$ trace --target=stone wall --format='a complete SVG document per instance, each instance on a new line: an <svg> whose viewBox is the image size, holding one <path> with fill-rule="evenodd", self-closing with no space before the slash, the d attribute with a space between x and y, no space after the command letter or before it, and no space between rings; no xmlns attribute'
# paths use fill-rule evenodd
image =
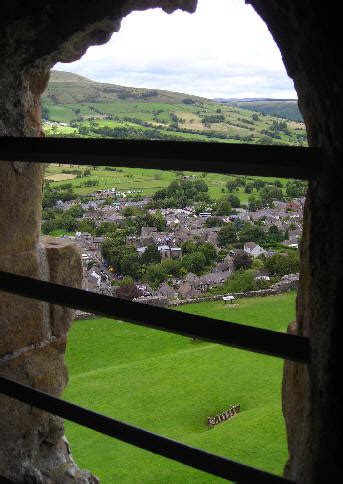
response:
<svg viewBox="0 0 343 484"><path fill-rule="evenodd" d="M2 375L56 396L60 396L67 382L67 371L64 361L67 332L75 313L69 309L30 300L0 292L0 370ZM53 482L60 483L68 482L72 473L83 483L96 483L97 479L86 472L78 470L73 461L63 436L64 430L63 421L59 418L16 401L0 395L0 475L18 482L31 482L44 483L53 476ZM82 271L79 249L75 245L65 240L46 237L41 240L36 249L25 253L16 252L0 257L0 269L36 277L56 283L76 287L80 287Z"/></svg>
<svg viewBox="0 0 343 484"><path fill-rule="evenodd" d="M288 291L297 289L299 280L299 274L292 274L290 275L283 276L281 280L273 285L269 288L260 290L241 292L229 293L237 299L241 298L258 297L262 297L280 294ZM194 303L198 303L218 300L222 300L222 298L228 294L227 294L193 297L195 298L175 299L170 299L166 297L160 296L141 297L133 300L137 302L161 307L176 306Z"/></svg>
<svg viewBox="0 0 343 484"><path fill-rule="evenodd" d="M79 0L54 2L42 0L27 2L14 0L1 6L0 27L1 36L0 49L0 136L42 136L40 96L47 84L51 67L58 61L69 62L80 58L90 45L105 43L114 31L119 31L121 18L132 11L161 5L169 13L180 7L193 12L196 0L101 0L97 2L84 2ZM39 240L44 165L0 161L0 269L63 284L79 287L81 282L81 270L80 255L74 246L64 241ZM68 310L0 292L0 373L5 376L57 396L61 395L67 381L67 372L64 362L66 336L73 314ZM4 477L16 482L49 483L94 483L98 480L85 471L79 471L73 462L63 436L64 428L61 419L0 395L0 479Z"/></svg>
<svg viewBox="0 0 343 484"><path fill-rule="evenodd" d="M293 79L299 98L299 105L305 120L310 146L322 148L322 168L317 179L310 182L304 213L304 222L301 252L300 282L297 300L297 323L293 328L295 334L310 337L311 359L309 366L287 362L284 375L284 394L283 403L287 429L290 459L286 469L286 476L301 484L308 483L338 482L343 471L342 460L338 451L341 441L339 429L343 427L343 386L339 361L341 360L343 335L341 294L343 285L343 219L340 209L342 201L343 127L343 61L339 39L341 30L341 21L336 9L324 2L288 0L248 0L266 23L279 48L289 76Z"/></svg>

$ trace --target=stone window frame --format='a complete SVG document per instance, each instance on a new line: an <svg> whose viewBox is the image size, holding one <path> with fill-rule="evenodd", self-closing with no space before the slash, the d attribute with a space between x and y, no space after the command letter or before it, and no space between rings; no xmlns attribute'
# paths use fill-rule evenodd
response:
<svg viewBox="0 0 343 484"><path fill-rule="evenodd" d="M338 248L341 241L341 223L330 211L334 201L340 200L340 190L337 185L341 155L341 120L337 108L340 98L341 79L340 52L332 36L336 26L334 9L330 14L328 7L314 5L307 1L285 0L282 5L275 1L257 0L247 0L266 22L280 49L288 72L294 81L299 95L299 101L308 132L310 145L320 147L326 155L320 180L313 180L310 184L305 210L304 240L302 246L300 294L297 305L297 325L292 325L290 331L310 338L313 358L309 367L304 368L298 365L286 364L284 372L286 384L283 390L284 411L287 423L290 460L286 471L288 475L306 479L306 482L322 482L329 479L339 467L338 462L334 460L337 435L331 430L337 427L342 415L338 409L342 399L337 397L338 374L335 367L340 350L336 336L338 330L337 317L339 313L337 295L340 273ZM57 39L49 52L43 49L48 46L46 33L40 40L40 51L35 58L22 56L19 76L14 71L19 65L9 65L4 84L7 104L3 112L5 121L0 120L0 131L6 135L23 136L40 134L39 104L37 100L47 81L49 66L58 60L73 61L87 46L105 42L110 32L116 31L119 20L137 3L138 8L144 9L150 6L163 6L171 12L176 5L183 7L194 2L185 0L138 1L122 1L113 24L113 12L116 8L108 2L98 3L96 12L84 11L85 27L79 24L72 26L70 31L64 30L60 36L52 22L49 27ZM26 172L33 174L20 163L12 163L17 177ZM21 94L15 110L10 109L13 90ZM24 40L29 48L25 48L26 54L35 53L29 36L24 35ZM33 192L39 194L39 175L37 169ZM20 29L24 32L23 23L14 37L19 52ZM36 234L29 233L30 242L36 244ZM30 22L28 32L34 32L35 24ZM77 34L70 42L72 34L82 30L82 35ZM8 230L12 229L9 219ZM54 23L59 28L55 16ZM330 280L329 273L334 275Z"/></svg>

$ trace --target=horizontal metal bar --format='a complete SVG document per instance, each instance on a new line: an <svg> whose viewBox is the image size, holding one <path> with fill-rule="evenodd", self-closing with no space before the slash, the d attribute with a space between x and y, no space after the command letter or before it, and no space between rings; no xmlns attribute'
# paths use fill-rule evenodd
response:
<svg viewBox="0 0 343 484"><path fill-rule="evenodd" d="M223 478L233 480L240 483L282 484L294 484L292 481L246 465L207 452L178 442L87 409L2 377L0 377L0 393L56 415L122 441L198 469Z"/></svg>
<svg viewBox="0 0 343 484"><path fill-rule="evenodd" d="M216 343L306 363L310 360L310 350L308 338L253 327L180 312L116 298L35 279L0 271L0 290L18 295L85 311L104 316L125 321L144 326L192 337Z"/></svg>
<svg viewBox="0 0 343 484"><path fill-rule="evenodd" d="M319 176L321 161L321 152L319 148L311 148L275 145L271 146L260 145L201 142L189 142L146 140L90 139L78 138L26 138L0 137L0 160L17 161L87 165L115 165L125 167L136 167L167 170L183 170L199 172L212 172L230 174L235 174L305 179L314 179Z"/></svg>

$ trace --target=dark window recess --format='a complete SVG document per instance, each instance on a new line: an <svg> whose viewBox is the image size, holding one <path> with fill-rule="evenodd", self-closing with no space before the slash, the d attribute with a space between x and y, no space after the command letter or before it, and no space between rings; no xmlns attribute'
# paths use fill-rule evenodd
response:
<svg viewBox="0 0 343 484"><path fill-rule="evenodd" d="M179 170L265 176L280 176L285 178L316 179L320 175L321 155L320 149L283 146L240 145L231 144L148 141L35 138L18 138L2 137L0 141L0 160L5 161L17 161L89 165L113 165L170 170ZM305 363L309 363L310 355L309 340L305 338L218 320L181 313L175 322L175 313L171 310L144 305L87 292L80 290L0 271L0 290L30 298L79 309L157 329L195 337L209 341ZM51 396L0 376L0 393L128 443L220 477L242 483L292 483L292 481L183 444L108 417Z"/></svg>

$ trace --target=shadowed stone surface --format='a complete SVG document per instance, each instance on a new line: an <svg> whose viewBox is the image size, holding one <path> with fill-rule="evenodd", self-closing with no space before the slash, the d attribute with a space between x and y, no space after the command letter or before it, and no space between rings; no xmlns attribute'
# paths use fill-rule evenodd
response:
<svg viewBox="0 0 343 484"><path fill-rule="evenodd" d="M44 0L26 3L14 0L3 5L0 20L2 38L0 44L0 136L42 136L40 96L47 84L51 67L58 61L67 62L80 58L89 46L107 42L114 31L119 31L121 18L134 10L162 6L167 13L179 7L193 11L196 5L196 0L128 0L124 1L104 0L97 2L70 1L48 2ZM24 163L19 161L12 163L0 162L0 269L80 288L82 271L79 251L72 244L47 238L39 242L43 178L44 167L39 164ZM66 334L73 317L71 310L0 293L0 374L55 395L61 395L67 381L67 373L64 361ZM52 484L85 483L93 484L99 481L86 471L80 471L74 463L64 437L63 420L0 395L0 476L19 482Z"/></svg>
<svg viewBox="0 0 343 484"><path fill-rule="evenodd" d="M281 2L276 0L248 0L265 21L280 49L288 73L293 79L299 98L299 105L305 120L310 145L323 148L323 168L318 179L310 183L305 209L301 259L300 281L297 303L297 326L292 329L298 334L310 337L312 357L308 367L287 362L284 374L284 398L283 405L286 421L290 458L286 468L286 475L300 483L340 482L343 468L340 450L342 421L343 385L340 364L342 349L343 228L343 218L341 213L342 195L343 115L343 64L339 34L341 30L341 21L336 9L324 2L286 0ZM293 406L293 413L288 410Z"/></svg>

